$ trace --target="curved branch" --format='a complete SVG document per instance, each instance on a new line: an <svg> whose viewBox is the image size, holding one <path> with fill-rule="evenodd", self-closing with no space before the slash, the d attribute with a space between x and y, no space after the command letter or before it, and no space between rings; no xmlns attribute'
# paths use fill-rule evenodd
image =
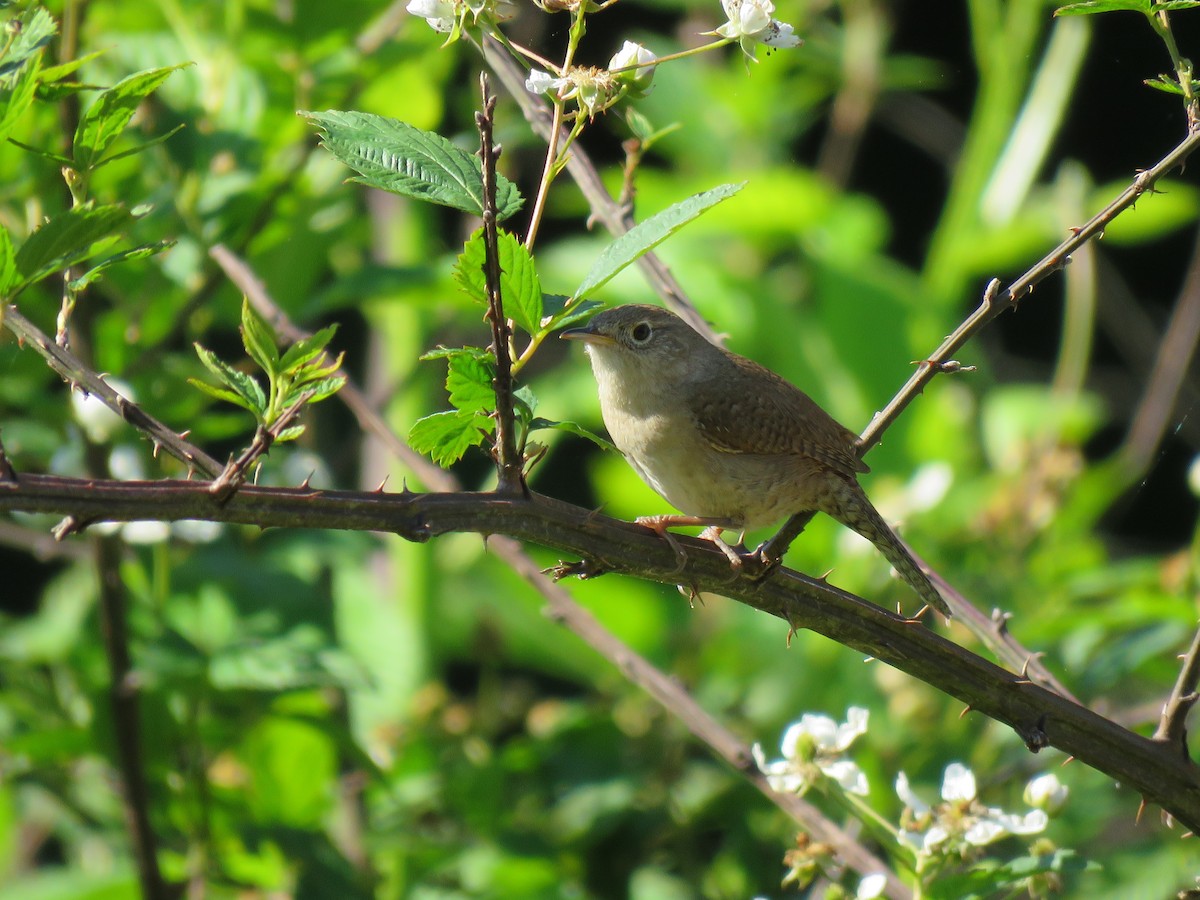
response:
<svg viewBox="0 0 1200 900"><path fill-rule="evenodd" d="M185 482L118 482L21 474L0 483L0 510L55 513L69 516L78 528L101 521L202 519L267 527L298 527L389 532L419 543L449 532L500 533L585 557L592 571L618 572L669 584L683 581L702 591L721 594L784 620L793 629L807 628L896 667L967 703L969 707L1014 728L1032 751L1056 747L1139 792L1193 831L1200 831L1200 771L1172 747L1133 733L1085 708L965 650L914 621L902 618L816 579L780 568L758 581L743 576L730 583L728 561L706 541L677 537L689 554L685 571L679 572L675 553L651 531L536 494L528 498L473 493L389 494L245 486L222 507L204 484Z"/></svg>

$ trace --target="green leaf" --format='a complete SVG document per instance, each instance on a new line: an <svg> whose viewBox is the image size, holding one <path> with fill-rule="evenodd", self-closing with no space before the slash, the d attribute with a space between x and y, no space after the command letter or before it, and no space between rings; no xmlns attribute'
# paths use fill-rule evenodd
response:
<svg viewBox="0 0 1200 900"><path fill-rule="evenodd" d="M534 418L529 426L529 431L554 429L564 431L589 440L603 449L614 451L618 450L610 441L574 422L568 421L555 421L542 418Z"/></svg>
<svg viewBox="0 0 1200 900"><path fill-rule="evenodd" d="M80 262L91 255L94 245L99 241L116 237L132 222L133 216L125 207L117 205L93 206L89 204L71 208L57 215L29 236L16 255L17 268L27 283L33 283L52 273Z"/></svg>
<svg viewBox="0 0 1200 900"><path fill-rule="evenodd" d="M321 354L335 334L338 326L334 324L325 328L306 338L301 339L289 347L280 359L279 369L283 372L289 372L310 362Z"/></svg>
<svg viewBox="0 0 1200 900"><path fill-rule="evenodd" d="M47 11L37 6L31 6L21 20L19 29L0 62L0 83L10 78L46 46L57 32L56 23Z"/></svg>
<svg viewBox="0 0 1200 900"><path fill-rule="evenodd" d="M548 321L546 326L548 330L557 330L587 319L595 312L603 308L604 304L589 300L576 300L572 302L572 298L555 294L548 294L543 297L544 311L544 316Z"/></svg>
<svg viewBox="0 0 1200 900"><path fill-rule="evenodd" d="M276 444L294 440L302 435L307 427L304 424L294 425L284 429L275 440Z"/></svg>
<svg viewBox="0 0 1200 900"><path fill-rule="evenodd" d="M539 333L543 311L541 286L532 256L520 241L510 233L500 229L498 233L498 250L500 270L500 287L504 314L529 334ZM466 294L477 302L486 305L487 299L484 271L485 253L483 229L479 228L468 240L455 265L454 278Z"/></svg>
<svg viewBox="0 0 1200 900"><path fill-rule="evenodd" d="M225 385L236 393L242 400L239 404L253 412L259 422L263 422L268 404L261 388L255 379L225 363L208 350L197 343L193 345L202 364Z"/></svg>
<svg viewBox="0 0 1200 900"><path fill-rule="evenodd" d="M102 276L107 269L124 262L144 259L165 251L175 245L176 241L172 240L165 240L152 244L143 245L114 254L102 260L82 275L74 279L67 286L72 293L81 291Z"/></svg>
<svg viewBox="0 0 1200 900"><path fill-rule="evenodd" d="M273 376L278 374L279 370L278 364L280 359L274 331L264 318L259 315L250 304L248 299L244 298L241 313L241 324L240 328L243 344L249 356L266 372Z"/></svg>
<svg viewBox="0 0 1200 900"><path fill-rule="evenodd" d="M107 50L99 50L80 57L75 58L61 64L42 69L39 80L43 85L55 83L72 74L85 64L94 60L104 54Z"/></svg>
<svg viewBox="0 0 1200 900"><path fill-rule="evenodd" d="M75 132L72 154L76 171L86 171L95 168L107 161L100 158L125 129L140 103L163 83L173 72L190 64L190 63L142 71L129 76L101 93L82 116Z"/></svg>
<svg viewBox="0 0 1200 900"><path fill-rule="evenodd" d="M0 302L6 301L13 287L20 282L15 260L14 249L9 232L4 226L0 224ZM0 307L0 316L3 311Z"/></svg>
<svg viewBox="0 0 1200 900"><path fill-rule="evenodd" d="M40 58L36 57L20 69L11 77L0 80L0 140L6 138L31 105L37 88L40 65Z"/></svg>
<svg viewBox="0 0 1200 900"><path fill-rule="evenodd" d="M494 429L494 421L487 416L477 413L452 410L427 416L414 423L408 435L409 444L417 451L429 455L439 466L446 467L460 459L469 448L481 444L487 434Z"/></svg>
<svg viewBox="0 0 1200 900"><path fill-rule="evenodd" d="M475 347L449 348L438 347L423 354L418 358L422 361L426 361L444 358L448 359L460 355L470 355L480 359L488 360L494 364L495 360L490 349Z"/></svg>
<svg viewBox="0 0 1200 900"><path fill-rule="evenodd" d="M448 206L477 215L483 212L483 190L481 165L479 159L439 135L418 128L402 121L360 112L330 111L323 112L299 111L321 131L323 144L335 157L361 176L351 180L407 197ZM501 222L519 210L524 202L514 184L498 173L496 191L497 219Z"/></svg>
<svg viewBox="0 0 1200 900"><path fill-rule="evenodd" d="M462 353L448 357L448 370L446 385L450 401L455 408L464 412L489 411L494 408L495 398L492 384L494 376L494 364L473 354Z"/></svg>
<svg viewBox="0 0 1200 900"><path fill-rule="evenodd" d="M1055 10L1054 16L1064 16L1085 15L1117 11L1134 11L1146 14L1150 13L1153 0L1085 0L1085 2L1073 3Z"/></svg>
<svg viewBox="0 0 1200 900"><path fill-rule="evenodd" d="M189 384L206 394L216 399L239 406L258 416L258 411L238 394L228 389L217 387L208 383L195 378L188 378Z"/></svg>
<svg viewBox="0 0 1200 900"><path fill-rule="evenodd" d="M726 184L695 195L671 206L634 227L611 243L601 254L572 296L578 297L596 290L659 243L710 208L741 190L745 182L737 184Z"/></svg>
<svg viewBox="0 0 1200 900"><path fill-rule="evenodd" d="M281 403L281 410L289 407L304 393L311 391L314 393L307 402L311 404L326 399L334 394L343 387L346 381L346 376L338 376L330 378L326 378L314 381L298 383L287 395Z"/></svg>

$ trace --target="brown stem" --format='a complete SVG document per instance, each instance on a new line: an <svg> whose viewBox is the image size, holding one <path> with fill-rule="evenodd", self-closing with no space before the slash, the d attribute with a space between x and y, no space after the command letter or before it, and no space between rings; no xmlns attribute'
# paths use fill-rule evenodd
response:
<svg viewBox="0 0 1200 900"><path fill-rule="evenodd" d="M222 466L214 458L185 440L181 436L147 413L143 409L114 390L95 372L70 351L58 345L19 312L15 306L9 306L3 319L3 325L11 331L23 342L29 344L71 385L99 398L112 410L151 440L156 453L160 447L185 464L190 471L195 469L213 478L222 471Z"/></svg>
<svg viewBox="0 0 1200 900"><path fill-rule="evenodd" d="M1152 461L1165 433L1200 337L1200 231L1198 231L1187 275L1159 347L1152 374L1144 390L1123 445L1117 455L1128 479L1131 483L1142 477Z"/></svg>
<svg viewBox="0 0 1200 900"><path fill-rule="evenodd" d="M487 317L491 325L496 371L493 384L496 401L495 453L498 475L498 490L505 493L525 492L523 465L516 443L510 349L512 328L504 312L501 292L496 200L496 161L500 148L493 144L493 121L496 99L491 93L486 73L480 76L483 109L474 116L480 134L483 188L483 224L485 255L484 270L488 307Z"/></svg>
<svg viewBox="0 0 1200 900"><path fill-rule="evenodd" d="M539 495L368 493L245 486L221 506L203 484L176 481L120 482L19 474L14 482L0 482L0 510L61 513L82 527L100 521L200 519L268 527L297 527L390 532L419 543L449 532L503 534L588 558L601 569L670 584L686 582L705 592L720 594L782 619L793 629L807 628L901 670L963 701L972 709L1013 727L1033 752L1051 745L1134 789L1194 831L1200 830L1200 773L1173 748L1128 731L1092 711L968 651L923 626L817 580L781 568L757 581L742 577L730 582L728 560L707 541L677 536L688 557L682 574L674 551L646 529Z"/></svg>
<svg viewBox="0 0 1200 900"><path fill-rule="evenodd" d="M149 800L142 756L137 692L128 645L128 629L125 612L126 596L120 573L122 543L117 536L97 536L93 538L96 566L99 578L100 622L109 668L109 697L113 720L117 759L124 797L123 807L137 864L142 895L147 900L165 900L170 894L158 867L154 834L149 818Z"/></svg>
<svg viewBox="0 0 1200 900"><path fill-rule="evenodd" d="M1162 742L1180 754L1181 758L1190 762L1186 733L1186 723L1187 715L1200 697L1195 690L1200 679L1200 630L1197 631L1185 656L1177 680L1167 701L1163 707L1159 724L1154 735L1154 740Z"/></svg>
<svg viewBox="0 0 1200 900"><path fill-rule="evenodd" d="M315 394L315 390L310 389L303 392L269 427L259 426L252 441L237 458L230 461L216 478L209 484L209 489L220 502L227 500L246 480L255 462L267 454L281 433L287 429Z"/></svg>

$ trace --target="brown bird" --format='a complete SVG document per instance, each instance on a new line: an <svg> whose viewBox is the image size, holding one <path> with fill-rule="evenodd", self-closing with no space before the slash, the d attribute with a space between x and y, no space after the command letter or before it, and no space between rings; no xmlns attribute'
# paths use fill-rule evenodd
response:
<svg viewBox="0 0 1200 900"><path fill-rule="evenodd" d="M711 538L738 567L742 559L719 536L723 530L765 527L795 513L814 510L824 512L871 541L926 604L950 616L945 601L868 499L856 477L869 470L856 453L857 438L796 387L755 362L710 343L677 316L656 306L628 305L600 312L584 327L562 332L561 338L584 342L598 383L603 419L612 439L642 479L683 514L638 517L666 539L682 557L682 550L665 528L686 525L708 526L703 536Z"/></svg>

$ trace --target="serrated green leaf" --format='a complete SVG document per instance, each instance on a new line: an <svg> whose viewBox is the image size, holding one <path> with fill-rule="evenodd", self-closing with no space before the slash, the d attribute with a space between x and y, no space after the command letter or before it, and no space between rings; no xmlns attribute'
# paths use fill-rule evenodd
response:
<svg viewBox="0 0 1200 900"><path fill-rule="evenodd" d="M448 370L446 386L450 401L458 410L466 412L477 412L494 408L495 400L492 384L494 376L494 367L491 363L471 354L459 354L448 358Z"/></svg>
<svg viewBox="0 0 1200 900"><path fill-rule="evenodd" d="M11 79L19 69L43 50L57 32L57 24L47 11L37 6L31 6L21 20L20 27L0 62L0 84L5 79Z"/></svg>
<svg viewBox="0 0 1200 900"><path fill-rule="evenodd" d="M409 444L418 452L428 455L440 466L446 467L457 461L469 448L480 445L494 427L493 420L487 416L476 413L452 410L427 416L414 423L408 435Z"/></svg>
<svg viewBox="0 0 1200 900"><path fill-rule="evenodd" d="M600 287L663 240L712 207L741 190L745 182L737 184L726 184L695 195L671 206L634 227L611 243L601 254L572 296L577 298Z"/></svg>
<svg viewBox="0 0 1200 900"><path fill-rule="evenodd" d="M482 168L479 159L440 136L395 119L358 112L330 111L321 112L303 111L298 112L322 131L322 143L335 157L361 176L351 180L404 196L448 206L477 215L483 212ZM502 221L518 211L524 202L514 184L498 173L496 189L497 219Z"/></svg>
<svg viewBox="0 0 1200 900"><path fill-rule="evenodd" d="M40 68L40 57L36 56L18 70L10 77L0 81L0 140L5 139L30 107L35 96Z"/></svg>
<svg viewBox="0 0 1200 900"><path fill-rule="evenodd" d="M278 374L279 370L278 364L280 359L274 331L264 318L259 315L246 298L244 298L241 313L241 323L240 328L243 344L249 356L266 372L272 375Z"/></svg>
<svg viewBox="0 0 1200 900"><path fill-rule="evenodd" d="M254 413L260 423L264 420L267 407L266 399L261 388L255 379L225 363L208 350L197 343L194 347L202 364L225 385L242 398L244 406Z"/></svg>
<svg viewBox="0 0 1200 900"><path fill-rule="evenodd" d="M106 162L100 158L125 129L141 101L154 91L175 71L192 63L141 71L129 76L101 93L82 116L76 130L72 147L73 165L79 172L93 169Z"/></svg>
<svg viewBox="0 0 1200 900"><path fill-rule="evenodd" d="M281 357L279 367L281 372L289 372L295 370L311 361L321 354L335 334L338 326L334 324L320 330L309 337L301 339L289 347Z"/></svg>
<svg viewBox="0 0 1200 900"><path fill-rule="evenodd" d="M450 358L460 355L468 355L494 363L495 359L490 349L475 347L449 348L438 347L423 354L418 358L422 361L426 361L445 358Z"/></svg>
<svg viewBox="0 0 1200 900"><path fill-rule="evenodd" d="M529 334L538 333L543 312L540 282L532 256L520 241L509 232L501 230L498 234L498 247L501 295L505 315ZM484 273L485 253L483 229L481 227L469 238L456 262L453 277L467 295L482 305L487 304L486 281Z"/></svg>
<svg viewBox="0 0 1200 900"><path fill-rule="evenodd" d="M233 391L215 386L195 378L188 378L188 383L213 398L239 406L257 415L257 411L239 395Z"/></svg>
<svg viewBox="0 0 1200 900"><path fill-rule="evenodd" d="M543 297L545 328L549 330L555 330L575 324L588 318L595 312L603 308L604 304L589 300L576 300L571 304L572 298L555 294L548 294Z"/></svg>
<svg viewBox="0 0 1200 900"><path fill-rule="evenodd" d="M171 240L165 240L152 244L142 245L110 256L102 260L82 275L72 280L68 286L70 291L75 292L81 291L102 276L107 269L124 262L144 259L162 252L174 246L177 241Z"/></svg>
<svg viewBox="0 0 1200 900"><path fill-rule="evenodd" d="M57 271L82 261L90 256L97 242L117 237L133 220L131 213L122 206L114 205L97 206L84 205L71 208L57 215L29 236L16 255L17 268L26 283L33 283Z"/></svg>
<svg viewBox="0 0 1200 900"><path fill-rule="evenodd" d="M567 421L554 421L536 417L530 424L529 429L531 433L537 430L561 430L587 439L603 449L615 451L618 449L610 441L598 435L575 422Z"/></svg>

